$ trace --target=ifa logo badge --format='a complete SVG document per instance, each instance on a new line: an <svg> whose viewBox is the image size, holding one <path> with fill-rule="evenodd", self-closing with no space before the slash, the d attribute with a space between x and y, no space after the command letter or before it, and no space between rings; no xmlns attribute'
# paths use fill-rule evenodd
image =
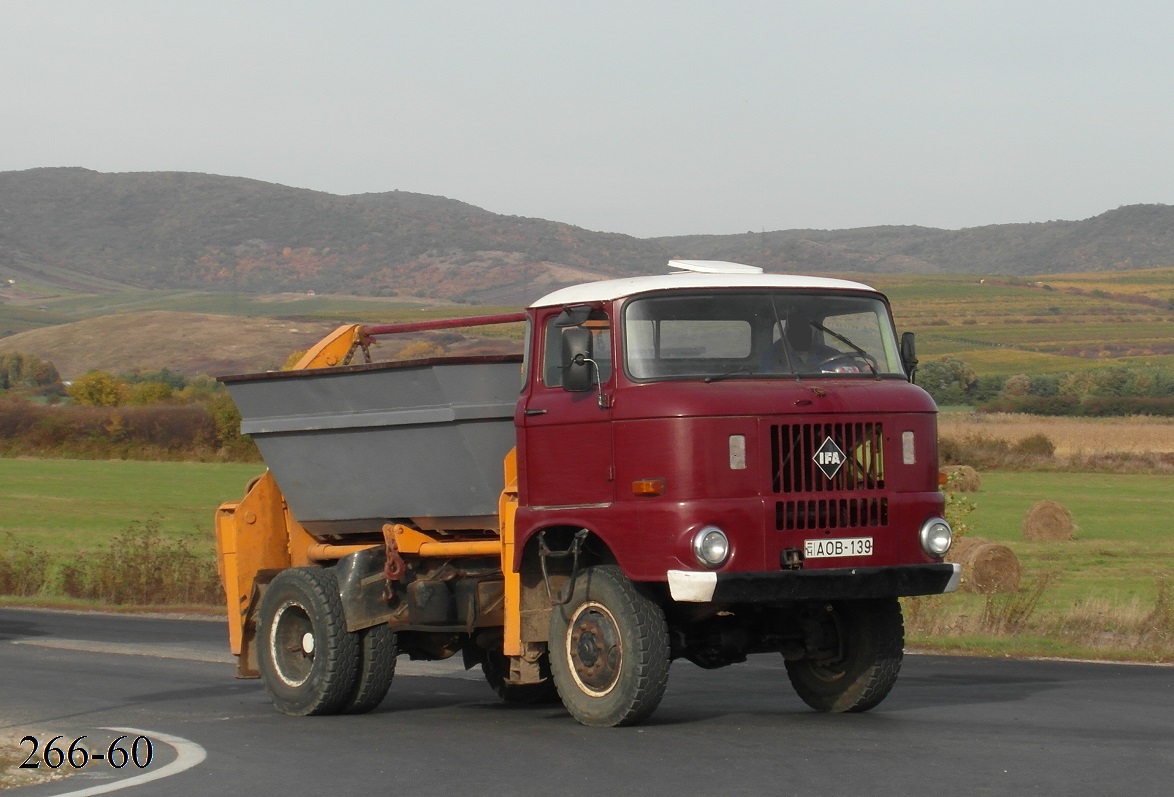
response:
<svg viewBox="0 0 1174 797"><path fill-rule="evenodd" d="M828 437L817 450L812 459L821 472L830 480L838 473L845 460L845 454L832 438Z"/></svg>

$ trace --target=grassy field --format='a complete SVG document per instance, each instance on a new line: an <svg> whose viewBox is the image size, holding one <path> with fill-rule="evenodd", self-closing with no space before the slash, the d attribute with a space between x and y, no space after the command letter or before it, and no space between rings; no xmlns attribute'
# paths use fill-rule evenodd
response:
<svg viewBox="0 0 1174 797"><path fill-rule="evenodd" d="M1021 594L994 597L958 593L907 605L910 644L919 648L984 654L1049 655L1174 661L1174 639L1136 641L1155 621L1162 609L1161 582L1174 585L1174 540L1168 519L1174 515L1174 496L1170 476L1104 473L984 471L981 491L967 495L976 507L967 519L973 534L1004 543L1018 556L1024 573ZM165 539L187 538L194 552L209 559L213 556L212 515L219 502L240 498L245 482L261 470L255 465L15 459L0 459L0 539L9 531L16 539L50 553L56 561L68 561L80 551L101 548L130 526L155 519ZM1076 538L1069 542L1028 542L1020 528L1027 509L1043 499L1058 501L1070 510L1077 526ZM987 627L990 613L1013 611L1039 579L1047 579L1046 588L1033 598L1030 620L996 634Z"/></svg>
<svg viewBox="0 0 1174 797"><path fill-rule="evenodd" d="M1055 612L1083 601L1103 600L1122 606L1136 600L1153 605L1159 578L1174 578L1174 537L1171 533L1169 518L1174 517L1174 482L1169 476L1099 473L1054 473L990 472L982 474L982 490L972 496L977 508L968 519L975 535L1007 544L1020 559L1026 579L1054 571L1054 581L1041 599L1041 609ZM1042 499L1059 502L1071 512L1077 529L1073 542L1029 542L1024 539L1021 522L1029 509Z"/></svg>
<svg viewBox="0 0 1174 797"><path fill-rule="evenodd" d="M157 519L164 538L191 538L193 548L211 555L214 549L213 516L218 503L242 497L246 481L264 470L258 464L219 464L0 458L0 542L8 532L21 541L58 557L106 545L114 536L132 524Z"/></svg>
<svg viewBox="0 0 1174 797"><path fill-rule="evenodd" d="M1150 452L1174 453L1174 418L1123 418L1119 417L1091 418L1043 417L1023 414L977 413L964 410L943 412L939 416L939 435L960 438L971 435L1000 438L1015 443L1033 435L1044 434L1054 443L1056 456L1061 458L1097 453L1121 452L1135 454Z"/></svg>
<svg viewBox="0 0 1174 797"><path fill-rule="evenodd" d="M1020 278L930 275L860 275L859 279L888 293L900 329L916 332L922 360L956 355L983 376L1007 376L1019 373L1054 373L1098 368L1111 364L1139 367L1174 366L1174 268L1162 268L1105 273L1054 275Z"/></svg>

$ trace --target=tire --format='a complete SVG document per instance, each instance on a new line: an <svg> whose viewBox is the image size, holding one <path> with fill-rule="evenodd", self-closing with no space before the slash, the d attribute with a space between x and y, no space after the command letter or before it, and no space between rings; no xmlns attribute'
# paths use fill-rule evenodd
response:
<svg viewBox="0 0 1174 797"><path fill-rule="evenodd" d="M585 569L576 577L570 601L552 610L549 631L549 645L552 676L563 704L577 721L586 726L610 727L636 724L648 718L658 706L667 685L669 664L669 641L666 621L662 609L638 591L615 565L601 565Z"/></svg>
<svg viewBox="0 0 1174 797"><path fill-rule="evenodd" d="M896 598L834 603L824 620L824 631L832 644L827 656L786 662L787 675L799 696L809 707L822 712L863 712L875 707L889 694L897 679L903 658L904 631L900 604Z"/></svg>
<svg viewBox="0 0 1174 797"><path fill-rule="evenodd" d="M275 707L282 713L299 716L337 713L356 693L359 664L358 635L347 632L336 579L331 571L318 567L301 567L284 570L275 577L266 590L259 606L258 667L265 687Z"/></svg>
<svg viewBox="0 0 1174 797"><path fill-rule="evenodd" d="M508 671L508 660L500 653L486 652L482 665L482 670L488 684L504 702L516 705L533 705L554 703L559 701L559 694L550 675L549 658L545 656L539 667L547 676L545 681L532 684L511 684L506 682Z"/></svg>
<svg viewBox="0 0 1174 797"><path fill-rule="evenodd" d="M354 714L366 713L377 707L384 699L393 681L398 651L396 635L388 625L378 625L357 632L359 650L356 687L354 693L341 708L341 713Z"/></svg>

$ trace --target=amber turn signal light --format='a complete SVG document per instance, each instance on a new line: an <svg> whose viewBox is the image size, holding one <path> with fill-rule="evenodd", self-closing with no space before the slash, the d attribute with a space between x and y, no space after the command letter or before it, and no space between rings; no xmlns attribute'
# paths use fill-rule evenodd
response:
<svg viewBox="0 0 1174 797"><path fill-rule="evenodd" d="M659 496L664 494L666 486L665 480L661 478L653 478L649 479L640 479L632 482L632 493L637 496Z"/></svg>

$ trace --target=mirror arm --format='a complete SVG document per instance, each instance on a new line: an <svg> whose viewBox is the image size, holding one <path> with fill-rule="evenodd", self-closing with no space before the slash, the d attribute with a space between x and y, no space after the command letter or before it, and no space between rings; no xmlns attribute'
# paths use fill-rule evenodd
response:
<svg viewBox="0 0 1174 797"><path fill-rule="evenodd" d="M594 371L594 379L597 389L597 404L602 409L608 408L608 402L602 390L602 384L600 380L600 371L596 361L583 355L579 354L573 360L574 364L579 365L586 363L590 364Z"/></svg>

